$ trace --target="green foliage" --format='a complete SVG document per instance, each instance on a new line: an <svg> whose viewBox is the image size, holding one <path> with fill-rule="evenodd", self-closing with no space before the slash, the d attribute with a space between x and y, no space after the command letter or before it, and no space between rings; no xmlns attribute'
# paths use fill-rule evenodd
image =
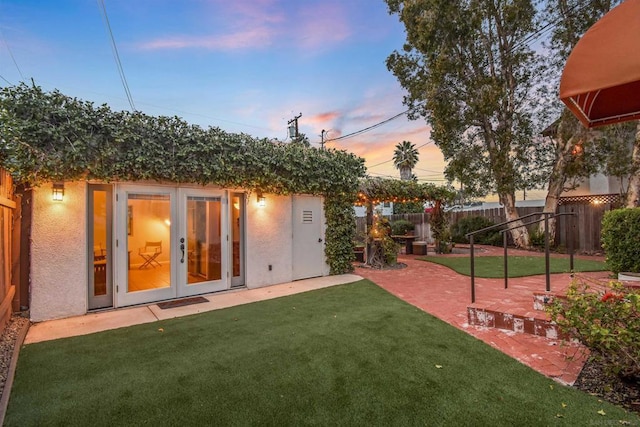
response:
<svg viewBox="0 0 640 427"><path fill-rule="evenodd" d="M424 207L422 201L413 201L409 202L394 202L393 207L393 213L395 214L416 213L420 213L424 212Z"/></svg>
<svg viewBox="0 0 640 427"><path fill-rule="evenodd" d="M355 216L353 208L353 198L345 195L333 195L325 198L324 205L327 226L325 234L325 253L330 269L330 274L343 274L351 272L353 269L352 263L355 259L353 251L353 241L356 237L356 227Z"/></svg>
<svg viewBox="0 0 640 427"><path fill-rule="evenodd" d="M105 105L96 107L91 103L68 97L58 91L44 92L41 88L22 85L0 89L0 165L11 173L16 183L31 186L54 180L147 181L208 184L234 188L243 188L276 194L305 194L325 196L325 211L327 215L327 239L326 254L332 273L350 271L353 216L352 208L359 182L365 171L363 159L344 151L309 148L301 143L286 144L223 131L218 128L203 129L176 117L152 117L139 112L113 112Z"/></svg>
<svg viewBox="0 0 640 427"><path fill-rule="evenodd" d="M443 186L439 186L429 183L420 184L413 181L405 181L394 179L369 178L361 180L358 191L358 203L362 205L369 203L376 205L382 202L409 202L438 201L447 202L451 200L455 197L455 192L448 188Z"/></svg>
<svg viewBox="0 0 640 427"><path fill-rule="evenodd" d="M414 144L409 141L403 141L397 144L395 148L393 157L394 165L400 172L401 180L407 181L411 179L412 174L411 172L413 168L417 163L419 158L419 154Z"/></svg>
<svg viewBox="0 0 640 427"><path fill-rule="evenodd" d="M391 238L392 228L388 219L384 217L376 215L369 234L372 254L367 261L369 264L375 267L382 267L396 264L399 245Z"/></svg>
<svg viewBox="0 0 640 427"><path fill-rule="evenodd" d="M640 272L640 208L626 208L605 212L602 224L601 238L606 255L606 261L610 268L614 273L625 272Z"/></svg>
<svg viewBox="0 0 640 427"><path fill-rule="evenodd" d="M534 275L540 275L545 273L545 266L544 257L540 256L508 256L508 273L509 277L524 277ZM491 278L504 278L504 258L501 256L476 256L474 260L475 272L476 277ZM420 259L427 261L447 266L460 274L470 276L470 263L468 257L452 257L428 256ZM574 271L580 272L593 271L608 271L604 262L590 260L574 259ZM550 271L552 274L557 273L565 273L569 272L569 262L568 258L550 257Z"/></svg>
<svg viewBox="0 0 640 427"><path fill-rule="evenodd" d="M451 227L452 241L458 243L468 243L470 239L466 238L466 234L495 225L495 223L488 218L481 216L471 216L462 218ZM501 235L497 229L493 230L490 230L474 235L474 243L501 246L502 244L502 239Z"/></svg>
<svg viewBox="0 0 640 427"><path fill-rule="evenodd" d="M626 378L636 380L640 379L640 291L627 288L618 282L610 282L606 292L597 292L584 282L575 279L569 288L566 299L557 297L548 308L550 315L564 333L583 344L608 367L611 372Z"/></svg>
<svg viewBox="0 0 640 427"><path fill-rule="evenodd" d="M430 219L431 230L436 243L435 249L437 253L451 253L451 233L449 227L449 221L447 215L443 210L441 202L436 202L431 214Z"/></svg>
<svg viewBox="0 0 640 427"><path fill-rule="evenodd" d="M405 219L402 219L391 222L391 231L392 235L401 235L408 234L409 231L413 231L415 227L413 223Z"/></svg>
<svg viewBox="0 0 640 427"><path fill-rule="evenodd" d="M530 241L532 246L538 248L544 248L545 246L545 232L539 229L535 229L537 230L532 231L530 235Z"/></svg>

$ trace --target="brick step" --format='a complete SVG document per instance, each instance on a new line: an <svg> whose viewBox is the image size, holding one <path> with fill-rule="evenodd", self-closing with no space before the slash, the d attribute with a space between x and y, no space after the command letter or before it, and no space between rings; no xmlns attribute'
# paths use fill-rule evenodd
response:
<svg viewBox="0 0 640 427"><path fill-rule="evenodd" d="M547 306L552 303L555 298L566 298L565 295L549 293L545 292L533 292L533 310L540 311L544 312Z"/></svg>
<svg viewBox="0 0 640 427"><path fill-rule="evenodd" d="M509 313L478 306L467 306L468 322L470 325L501 329L518 333L525 333L550 339L558 339L562 338L561 334L557 326L550 321L549 317L546 313L536 312L517 313L517 309L515 313Z"/></svg>

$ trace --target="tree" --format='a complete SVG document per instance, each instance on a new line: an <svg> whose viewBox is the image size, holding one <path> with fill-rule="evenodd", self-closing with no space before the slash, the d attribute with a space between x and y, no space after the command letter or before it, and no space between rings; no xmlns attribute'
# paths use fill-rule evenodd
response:
<svg viewBox="0 0 640 427"><path fill-rule="evenodd" d="M409 118L423 117L431 124L434 143L439 147L448 163L445 174L471 180L460 183L469 189L476 188L497 193L505 211L506 219L515 221L513 225L522 225L515 206L515 190L523 186L515 177L525 176L528 169L528 147L533 145L530 102L540 67L538 57L528 44L528 37L535 30L536 9L530 0L386 0L390 13L397 14L406 29L407 39L402 52L395 51L387 59L387 65L408 93L403 102L410 107ZM529 236L525 226L511 230L514 242L521 247L529 247ZM473 154L472 164L477 173L471 174L461 173L466 163L459 160L462 156L468 157L469 153Z"/></svg>
<svg viewBox="0 0 640 427"><path fill-rule="evenodd" d="M395 167L400 171L401 180L407 181L412 180L412 169L417 164L419 155L417 149L415 149L415 145L408 141L401 141L403 142L396 144L393 158Z"/></svg>
<svg viewBox="0 0 640 427"><path fill-rule="evenodd" d="M583 128L569 110L563 107L557 96L557 84L569 54L582 35L611 8L620 2L620 0L547 0L545 12L546 22L553 23L551 37L545 45L548 51L549 81L555 82L547 92L548 98L544 104L544 110L558 112L560 118L550 135L553 145L550 152L554 154L551 172L549 176L544 211L556 212L561 192L571 188L575 188L576 180L587 177L596 172L593 168L599 166L592 161L598 158L597 150L603 146L594 142L602 139L600 131L590 131ZM549 222L551 236L555 235L555 219L551 218ZM540 231L545 226L541 222ZM567 187L569 181L574 181Z"/></svg>

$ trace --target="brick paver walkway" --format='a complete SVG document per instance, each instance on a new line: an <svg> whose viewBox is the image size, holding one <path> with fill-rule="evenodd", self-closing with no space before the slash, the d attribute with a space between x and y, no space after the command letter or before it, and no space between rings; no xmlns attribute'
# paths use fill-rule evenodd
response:
<svg viewBox="0 0 640 427"><path fill-rule="evenodd" d="M553 340L528 334L469 325L467 318L467 307L471 305L470 278L459 274L446 267L436 264L418 260L413 255L399 255L399 262L406 264L407 268L391 270L380 270L357 267L355 273L372 281L396 296L464 331L547 376L565 384L574 384L585 362L588 352L583 346L558 340ZM486 304L494 307L503 306L506 312L509 306L520 312L533 311L533 292L545 292L545 275L509 280L509 289L504 290L504 279L476 279L476 305ZM551 278L551 292L561 292L570 284L571 278L569 274L553 274ZM481 247L477 256L488 255L502 255L502 248ZM510 250L508 255L540 255L530 252ZM588 275L599 280L606 280L606 273L596 273Z"/></svg>

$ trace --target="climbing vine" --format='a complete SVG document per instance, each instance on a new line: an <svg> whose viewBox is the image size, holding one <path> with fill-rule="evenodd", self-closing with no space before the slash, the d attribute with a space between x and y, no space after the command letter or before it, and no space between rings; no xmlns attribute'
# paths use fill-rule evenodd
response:
<svg viewBox="0 0 640 427"><path fill-rule="evenodd" d="M356 196L359 181L365 171L363 159L344 151L315 149L299 144L286 144L253 137L246 134L229 133L214 127L204 129L176 117L156 117L137 112L114 112L107 105L96 106L92 103L69 97L57 91L47 92L38 87L22 85L0 89L0 165L10 171L16 183L29 187L56 180L148 181L211 184L223 187L242 188L280 195L303 194L324 196L327 219L326 257L333 274L351 271L351 247L355 226L352 206Z"/></svg>

